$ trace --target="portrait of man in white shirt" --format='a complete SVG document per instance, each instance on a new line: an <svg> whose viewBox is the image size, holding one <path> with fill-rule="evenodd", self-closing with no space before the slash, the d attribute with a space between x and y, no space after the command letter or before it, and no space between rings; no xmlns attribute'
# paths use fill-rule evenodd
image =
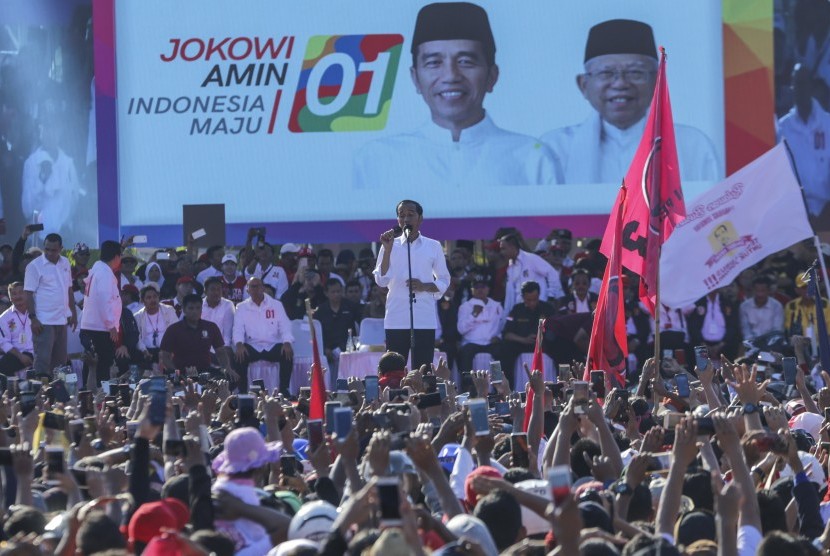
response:
<svg viewBox="0 0 830 556"><path fill-rule="evenodd" d="M555 184L561 182L561 173L550 150L536 138L500 129L483 107L486 95L493 92L499 78L499 68L495 60L496 46L487 13L482 7L470 3L454 2L429 4L421 9L417 17L411 45L412 61L411 78L416 90L429 109L431 120L415 131L376 140L365 144L355 156L353 183L356 188L396 188L401 191L411 187L428 188Z"/></svg>
<svg viewBox="0 0 830 556"><path fill-rule="evenodd" d="M588 118L581 123L553 130L542 135L541 139L553 152L556 159L561 165L565 183L612 183L618 186L627 171L642 137L656 81L658 62L657 51L651 26L644 22L624 19L613 19L596 24L589 30L584 59L584 72L576 76L576 83L582 95L590 104L593 110ZM702 131L690 126L675 124L676 141L681 176L683 180L716 180L722 177L719 160L711 141Z"/></svg>

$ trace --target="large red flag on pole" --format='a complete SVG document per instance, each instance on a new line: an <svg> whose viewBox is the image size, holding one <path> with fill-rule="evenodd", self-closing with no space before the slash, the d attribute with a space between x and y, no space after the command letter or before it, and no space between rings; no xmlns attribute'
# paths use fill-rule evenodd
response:
<svg viewBox="0 0 830 556"><path fill-rule="evenodd" d="M624 182L618 194L610 219L607 225L602 247L606 247L605 242L610 240L610 254L600 290L593 321L587 363L583 380L590 380L590 370L606 370L606 380L610 380L614 386L625 387L625 372L627 357L627 339L622 278L621 251L621 240L623 216L626 209L627 189Z"/></svg>
<svg viewBox="0 0 830 556"><path fill-rule="evenodd" d="M621 259L622 265L640 276L640 299L654 316L659 286L659 259L660 247L669 237L677 224L685 218L685 207L681 187L672 115L665 70L666 62L665 50L661 47L661 55L653 98L643 136L624 180L628 190L626 209L623 217L621 241L622 245ZM615 231L610 225L606 230L600 251L610 259L613 242L609 236Z"/></svg>
<svg viewBox="0 0 830 556"><path fill-rule="evenodd" d="M319 354L317 339L313 319L313 311L310 304L310 299L306 299L306 311L311 333L313 360L311 370L311 393L309 405L309 420L325 420L325 410L326 392L322 366Z"/></svg>
<svg viewBox="0 0 830 556"><path fill-rule="evenodd" d="M538 325L535 346L530 371L538 370L544 374L544 367L542 345L542 341L544 333L544 319L540 319ZM531 416L534 396L532 388L527 391L525 412L522 431L527 432Z"/></svg>

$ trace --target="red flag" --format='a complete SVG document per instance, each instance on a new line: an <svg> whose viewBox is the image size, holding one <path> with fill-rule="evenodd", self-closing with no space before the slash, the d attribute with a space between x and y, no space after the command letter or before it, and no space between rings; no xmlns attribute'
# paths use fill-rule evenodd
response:
<svg viewBox="0 0 830 556"><path fill-rule="evenodd" d="M542 340L544 332L544 320L540 320L537 329L537 334L533 357L530 370L538 370L544 374L544 367L542 347ZM531 417L534 394L532 387L527 393L526 400L525 412L522 431L527 432L529 423Z"/></svg>
<svg viewBox="0 0 830 556"><path fill-rule="evenodd" d="M602 248L606 248L605 241L611 240L609 247L610 255L605 271L594 315L587 363L583 380L590 380L590 370L606 370L606 381L613 379L617 382L617 386L625 386L625 371L627 356L627 334L626 330L622 278L621 253L621 239L623 216L626 208L627 188L623 182L607 226Z"/></svg>
<svg viewBox="0 0 830 556"><path fill-rule="evenodd" d="M319 354L316 332L312 317L313 313L310 306L310 300L306 299L307 316L309 323L311 333L313 360L311 370L311 394L309 404L309 420L325 420L325 410L326 392L322 366Z"/></svg>
<svg viewBox="0 0 830 556"><path fill-rule="evenodd" d="M657 281L660 247L669 237L677 224L685 218L685 206L682 193L670 100L665 71L666 58L665 50L661 47L661 56L654 93L643 136L624 180L630 189L622 226L622 265L640 276L640 298L653 316L658 286ZM603 239L601 251L609 260L613 241L609 236L615 230L608 226Z"/></svg>

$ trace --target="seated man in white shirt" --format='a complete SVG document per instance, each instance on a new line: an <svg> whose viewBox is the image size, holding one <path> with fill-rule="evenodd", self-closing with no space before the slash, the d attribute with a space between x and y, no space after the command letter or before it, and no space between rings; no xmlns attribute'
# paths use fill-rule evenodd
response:
<svg viewBox="0 0 830 556"><path fill-rule="evenodd" d="M745 300L740 306L740 322L744 341L751 341L770 332L784 330L784 314L783 305L770 295L772 280L764 274L753 279L752 288L752 298Z"/></svg>
<svg viewBox="0 0 830 556"><path fill-rule="evenodd" d="M485 352L491 354L493 360L500 360L500 335L503 310L502 305L489 297L489 287L484 277L476 277L472 284L472 298L464 303L459 307L457 328L462 337L462 346L459 353L458 362L458 370L462 373L471 372L473 361L476 354Z"/></svg>
<svg viewBox="0 0 830 556"><path fill-rule="evenodd" d="M294 339L290 322L281 302L264 294L263 281L255 277L249 279L247 289L250 297L237 305L233 329L233 340L235 347L236 370L240 377L238 386L241 394L248 391L248 365L253 362L262 360L280 364L280 391L287 394L291 375L293 355L292 343Z"/></svg>
<svg viewBox="0 0 830 556"><path fill-rule="evenodd" d="M235 306L230 300L223 297L223 285L222 278L218 277L210 277L205 282L205 296L202 309L201 319L215 323L218 327L222 335L224 343L224 348L228 353L229 360L231 360L233 327L235 311Z"/></svg>
<svg viewBox="0 0 830 556"><path fill-rule="evenodd" d="M22 282L14 282L8 286L9 297L13 305L0 315L0 349L4 353L0 359L0 373L12 377L16 372L31 366L33 362L33 350L31 324L26 303L26 298Z"/></svg>
<svg viewBox="0 0 830 556"><path fill-rule="evenodd" d="M159 358L160 345L165 332L169 326L178 321L175 309L171 306L160 303L160 295L154 282L143 287L140 293L143 307L134 314L139 333L139 349L146 349L150 354L153 362L163 365Z"/></svg>

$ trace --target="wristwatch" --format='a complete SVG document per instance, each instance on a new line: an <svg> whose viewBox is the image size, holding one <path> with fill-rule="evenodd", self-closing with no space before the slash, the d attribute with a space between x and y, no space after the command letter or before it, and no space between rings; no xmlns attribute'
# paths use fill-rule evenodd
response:
<svg viewBox="0 0 830 556"><path fill-rule="evenodd" d="M747 415L758 412L759 408L759 407L754 404L750 403L748 403L743 406L743 415Z"/></svg>
<svg viewBox="0 0 830 556"><path fill-rule="evenodd" d="M615 485L612 489L615 494L623 496L629 496L633 494L633 490L629 484L625 482L620 482Z"/></svg>

